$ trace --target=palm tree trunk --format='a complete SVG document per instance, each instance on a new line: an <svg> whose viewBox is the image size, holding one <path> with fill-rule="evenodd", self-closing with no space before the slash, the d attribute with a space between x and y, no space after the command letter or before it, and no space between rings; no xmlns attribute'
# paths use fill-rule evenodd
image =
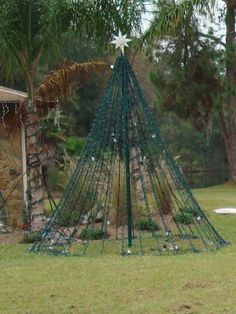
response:
<svg viewBox="0 0 236 314"><path fill-rule="evenodd" d="M39 125L39 119L36 106L34 102L34 94L33 81L32 76L29 75L27 79L28 92L28 96L27 115L25 125L26 123L26 132L27 152L28 180L28 211L30 214L31 230L36 231L40 230L44 225L44 203L43 205L44 194L42 172L41 161L40 159L41 149L39 141L40 130Z"/></svg>

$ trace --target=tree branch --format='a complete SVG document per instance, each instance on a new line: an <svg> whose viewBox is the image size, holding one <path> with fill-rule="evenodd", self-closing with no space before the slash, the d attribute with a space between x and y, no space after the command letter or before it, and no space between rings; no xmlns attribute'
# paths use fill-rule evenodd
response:
<svg viewBox="0 0 236 314"><path fill-rule="evenodd" d="M198 36L199 35L202 37L206 38L211 39L217 43L221 45L225 48L226 48L226 42L225 44L222 40L221 42L221 39L214 36L215 35L205 34L201 32L198 32Z"/></svg>

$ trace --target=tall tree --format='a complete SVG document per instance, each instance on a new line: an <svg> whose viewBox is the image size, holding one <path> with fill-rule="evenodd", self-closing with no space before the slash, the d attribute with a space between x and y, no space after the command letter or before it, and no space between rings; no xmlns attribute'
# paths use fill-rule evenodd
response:
<svg viewBox="0 0 236 314"><path fill-rule="evenodd" d="M236 34L235 30L236 14L236 0L221 0L224 7L223 18L220 22L225 24L226 38L225 42L221 40L221 36L215 33L213 28L211 33L205 33L198 27L197 34L198 38L210 40L218 45L218 49L222 51L221 57L221 61L223 65L223 69L218 74L217 82L219 83L218 94L216 90L216 96L214 102L214 108L220 125L226 148L227 156L230 167L232 181L236 181L236 97L235 93L236 85ZM149 29L145 35L147 40L156 40L162 38L174 38L180 29L184 29L186 35L191 29L191 22L198 23L201 16L211 15L211 9L218 4L215 0L208 1L204 0L183 0L179 1L161 0L155 2L159 6L154 19ZM211 77L216 80L215 74ZM180 113L183 108L179 108Z"/></svg>
<svg viewBox="0 0 236 314"><path fill-rule="evenodd" d="M36 73L42 56L53 51L60 43L61 38L65 35L68 30L72 29L78 32L78 36L87 36L95 39L98 43L103 45L108 42L112 35L119 30L130 34L133 29L139 29L141 13L143 10L143 1L129 1L113 0L109 1L97 0L78 1L74 0L0 0L0 47L1 65L6 67L9 72L12 66L18 65L23 73L25 78L28 94L26 128L30 138L27 149L28 161L34 169L29 178L29 182L34 182L34 186L31 190L32 229L37 230L41 228L43 223L43 191L40 187L42 184L39 178L41 173L40 156L40 148L37 144L37 139L35 135L38 131L37 126L37 111L35 99L35 89L34 82Z"/></svg>

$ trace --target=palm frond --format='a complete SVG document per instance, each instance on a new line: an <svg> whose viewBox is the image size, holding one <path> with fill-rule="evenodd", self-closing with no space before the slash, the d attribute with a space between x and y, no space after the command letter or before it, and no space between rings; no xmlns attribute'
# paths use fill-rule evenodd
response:
<svg viewBox="0 0 236 314"><path fill-rule="evenodd" d="M153 39L158 39L162 38L167 35L171 35L174 36L176 29L184 25L186 25L186 21L189 21L189 18L195 14L202 15L210 15L215 4L216 0L180 0L177 4L168 2L168 3L162 5L157 11L155 15L154 19L149 28L143 36L142 41L153 41Z"/></svg>
<svg viewBox="0 0 236 314"><path fill-rule="evenodd" d="M121 0L111 0L107 1L101 0L89 0L85 1L77 1L71 2L70 6L73 24L79 33L93 39L103 45L107 45L112 36L120 31L127 34L129 36L135 32L141 32L141 24L142 14L145 10L145 4L143 0L131 0L127 1Z"/></svg>
<svg viewBox="0 0 236 314"><path fill-rule="evenodd" d="M41 98L47 99L51 99L59 97L66 97L70 92L73 86L80 83L90 79L92 75L97 74L101 74L106 77L105 73L108 73L109 69L108 63L100 62L71 63L65 60L56 70L46 76L44 81L39 87L35 93Z"/></svg>
<svg viewBox="0 0 236 314"><path fill-rule="evenodd" d="M4 63L9 67L13 59L20 67L24 74L31 72L34 76L42 53L46 51L50 51L60 45L62 37L69 31L74 28L81 37L89 38L107 46L112 36L119 30L130 34L134 30L140 30L140 21L145 8L143 0L128 0L130 1L116 0L107 1L101 0L91 0L83 1L61 0L0 0L0 57L4 56Z"/></svg>
<svg viewBox="0 0 236 314"><path fill-rule="evenodd" d="M5 49L4 53L6 58L13 55L25 74L26 68L30 69L31 64L35 58L37 58L40 50L48 46L51 48L56 40L58 32L54 31L57 29L57 21L55 17L54 6L52 1L42 0L35 0L31 1L25 0L7 0L9 1L0 0L0 43ZM51 36L53 32L54 36Z"/></svg>

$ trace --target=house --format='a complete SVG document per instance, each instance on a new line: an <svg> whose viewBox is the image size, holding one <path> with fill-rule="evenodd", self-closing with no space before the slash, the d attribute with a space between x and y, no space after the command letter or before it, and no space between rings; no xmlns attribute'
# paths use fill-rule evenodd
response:
<svg viewBox="0 0 236 314"><path fill-rule="evenodd" d="M0 191L3 198L4 206L1 206L1 197L0 200L0 225L5 222L1 222L3 216L6 210L7 221L6 222L8 226L17 227L23 227L23 215L24 209L29 200L27 200L27 191L29 187L27 184L28 181L26 172L27 168L27 160L30 154L27 156L27 145L31 141L26 142L26 135L27 115L26 111L27 97L26 93L16 90L0 86ZM39 93L35 99L38 119L43 119L47 117L49 112L54 112L56 117L57 117L59 102L57 98L50 99ZM48 166L47 165L53 157L54 152L50 145L41 143L40 150L40 159L41 165ZM28 138L32 138L28 132ZM31 127L33 123L27 125Z"/></svg>
<svg viewBox="0 0 236 314"><path fill-rule="evenodd" d="M27 186L26 167L26 153L25 130L24 124L22 123L21 118L20 109L24 101L27 97L26 93L0 86L0 190L4 199L8 198L7 201L4 205L7 217L7 224L13 227L18 227L23 224L23 210L25 202Z"/></svg>

